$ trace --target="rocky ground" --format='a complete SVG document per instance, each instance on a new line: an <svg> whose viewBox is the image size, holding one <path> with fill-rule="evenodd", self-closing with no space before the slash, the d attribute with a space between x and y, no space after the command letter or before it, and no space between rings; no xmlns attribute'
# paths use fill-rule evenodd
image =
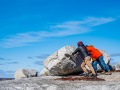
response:
<svg viewBox="0 0 120 90"><path fill-rule="evenodd" d="M44 76L31 78L27 78L18 80L12 80L0 81L0 90L120 90L120 72L113 72L112 75L103 75L99 74L98 77L100 79L93 79L89 78L89 79L84 78L81 76L70 76L66 77L52 76Z"/></svg>

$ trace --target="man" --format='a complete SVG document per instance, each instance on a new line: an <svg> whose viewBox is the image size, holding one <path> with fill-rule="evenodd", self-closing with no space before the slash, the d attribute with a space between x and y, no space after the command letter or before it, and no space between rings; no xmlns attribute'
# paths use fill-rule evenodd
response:
<svg viewBox="0 0 120 90"><path fill-rule="evenodd" d="M93 61L92 60L92 65L96 73L97 73L97 65L98 63L103 71L101 72L104 73L105 73L105 68L108 72L105 74L111 75L112 73L110 71L109 67L105 62L103 59L103 56L101 52L97 49L92 46L94 45L89 45L91 46L86 46L86 47L89 52L91 56Z"/></svg>
<svg viewBox="0 0 120 90"><path fill-rule="evenodd" d="M91 58L87 49L83 43L84 42L80 41L77 43L78 47L72 54L73 55L77 53L79 56L80 54L83 60L82 64L81 65L82 70L85 72L86 76L88 76L88 72L85 66L86 65L89 67L92 73L92 77L95 78L97 77L95 72L90 62Z"/></svg>

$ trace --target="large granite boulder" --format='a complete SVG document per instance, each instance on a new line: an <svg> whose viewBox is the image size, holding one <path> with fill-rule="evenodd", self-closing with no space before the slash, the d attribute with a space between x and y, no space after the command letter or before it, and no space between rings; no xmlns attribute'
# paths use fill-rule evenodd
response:
<svg viewBox="0 0 120 90"><path fill-rule="evenodd" d="M69 57L64 54L68 54L71 55L72 53L76 48L72 46L66 46L60 49L56 52L48 57L44 62L44 67L40 74L41 76L45 76L56 75L56 76L59 75L65 75L74 73L82 71L82 69L80 67L81 61L82 63L81 57L77 56L73 56Z"/></svg>
<svg viewBox="0 0 120 90"><path fill-rule="evenodd" d="M36 77L38 76L38 72L36 70L30 69L20 69L16 71L14 75L14 78L17 79L25 78Z"/></svg>
<svg viewBox="0 0 120 90"><path fill-rule="evenodd" d="M44 67L40 73L41 76L48 76L55 75L53 76L62 75L67 75L71 74L78 73L82 72L82 70L80 66L83 60L82 61L81 56L77 55L73 56L71 55L73 51L74 52L76 48L72 46L66 46L62 48L57 51L53 54L48 57L44 62ZM100 50L103 54L105 62L108 64L109 64L110 59L109 55L105 52L106 51ZM98 67L100 70L99 64ZM87 68L89 69L88 66ZM69 55L71 56L68 56Z"/></svg>

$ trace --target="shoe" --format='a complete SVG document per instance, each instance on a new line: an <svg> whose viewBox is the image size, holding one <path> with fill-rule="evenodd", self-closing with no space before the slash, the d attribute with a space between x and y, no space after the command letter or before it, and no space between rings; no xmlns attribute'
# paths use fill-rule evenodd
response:
<svg viewBox="0 0 120 90"><path fill-rule="evenodd" d="M95 71L96 75L97 76L98 76L97 71Z"/></svg>
<svg viewBox="0 0 120 90"><path fill-rule="evenodd" d="M92 77L93 78L97 78L97 75L96 74L92 74L91 78Z"/></svg>
<svg viewBox="0 0 120 90"><path fill-rule="evenodd" d="M85 77L89 77L89 74L87 73L86 72Z"/></svg>
<svg viewBox="0 0 120 90"><path fill-rule="evenodd" d="M90 75L87 73L83 73L79 75L87 77Z"/></svg>
<svg viewBox="0 0 120 90"><path fill-rule="evenodd" d="M105 74L105 70L104 70L100 73Z"/></svg>
<svg viewBox="0 0 120 90"><path fill-rule="evenodd" d="M110 75L113 74L109 71L105 73L108 75Z"/></svg>

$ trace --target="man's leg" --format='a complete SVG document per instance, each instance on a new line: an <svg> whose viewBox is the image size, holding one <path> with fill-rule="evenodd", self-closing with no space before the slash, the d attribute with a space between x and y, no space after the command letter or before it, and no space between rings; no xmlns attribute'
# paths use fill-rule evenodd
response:
<svg viewBox="0 0 120 90"><path fill-rule="evenodd" d="M105 67L107 71L111 71L110 70L108 66L103 59L103 56L102 56L100 57L99 58L99 59L101 63L103 66L104 67Z"/></svg>
<svg viewBox="0 0 120 90"><path fill-rule="evenodd" d="M103 71L104 69L105 71L105 68L102 63L101 63L99 59L98 58L98 63Z"/></svg>
<svg viewBox="0 0 120 90"><path fill-rule="evenodd" d="M105 68L102 64L99 59L97 60L100 67L101 67L102 71L101 73L104 74L105 72Z"/></svg>
<svg viewBox="0 0 120 90"><path fill-rule="evenodd" d="M81 65L82 70L86 73L88 73L87 69L85 68L85 64L86 65L84 61L83 61Z"/></svg>
<svg viewBox="0 0 120 90"><path fill-rule="evenodd" d="M96 72L97 70L97 61L93 61L92 64L93 67Z"/></svg>
<svg viewBox="0 0 120 90"><path fill-rule="evenodd" d="M113 74L111 73L109 67L105 62L103 59L103 56L102 56L100 57L99 58L99 59L101 63L105 68L108 72L109 75Z"/></svg>
<svg viewBox="0 0 120 90"><path fill-rule="evenodd" d="M98 62L97 61L93 61L92 64L93 67L96 74L97 76L97 66Z"/></svg>
<svg viewBox="0 0 120 90"><path fill-rule="evenodd" d="M86 58L85 59L85 63L90 69L93 75L97 75L96 74L90 62L90 59L92 58L88 57Z"/></svg>

